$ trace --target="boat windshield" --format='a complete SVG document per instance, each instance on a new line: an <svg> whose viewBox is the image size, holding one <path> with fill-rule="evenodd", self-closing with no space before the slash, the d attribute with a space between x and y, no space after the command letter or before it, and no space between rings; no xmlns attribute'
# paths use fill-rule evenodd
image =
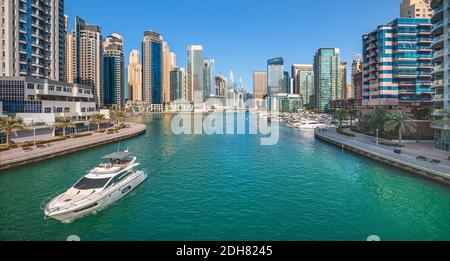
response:
<svg viewBox="0 0 450 261"><path fill-rule="evenodd" d="M110 180L110 178L92 179L84 177L79 181L74 186L75 189L84 190L89 190L94 189L103 188L108 181Z"/></svg>

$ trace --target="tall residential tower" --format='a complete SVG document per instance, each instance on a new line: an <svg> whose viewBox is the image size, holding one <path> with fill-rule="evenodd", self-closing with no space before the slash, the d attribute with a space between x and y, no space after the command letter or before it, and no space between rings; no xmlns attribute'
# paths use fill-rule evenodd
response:
<svg viewBox="0 0 450 261"><path fill-rule="evenodd" d="M431 0L403 0L400 7L400 17L403 18L431 18L433 11L430 5Z"/></svg>
<svg viewBox="0 0 450 261"><path fill-rule="evenodd" d="M434 94L433 99L433 116L435 121L433 122L432 127L435 132L435 143L436 147L450 152L450 66L450 27L447 22L450 17L450 3L446 0L432 0L432 6L434 10L434 15L432 18L433 28L432 32L433 42L432 46L433 52L433 63L435 64L435 68L433 72L433 82L432 86Z"/></svg>
<svg viewBox="0 0 450 261"><path fill-rule="evenodd" d="M188 96L188 101L193 102L197 104L197 107L205 102L204 97L204 57L203 46L199 45L189 45L187 48L187 74Z"/></svg>
<svg viewBox="0 0 450 261"><path fill-rule="evenodd" d="M1 2L1 19L2 17L0 40L0 76L7 76L15 77L24 76L29 76L41 79L46 79L58 81L65 81L65 45L64 0L35 0L31 1L15 0L6 0Z"/></svg>
<svg viewBox="0 0 450 261"><path fill-rule="evenodd" d="M123 37L118 34L113 34L106 38L103 45L104 50L103 51L104 56L103 59L103 86L104 90L103 103L105 107L116 107L123 108L125 101L125 69L124 46Z"/></svg>
<svg viewBox="0 0 450 261"><path fill-rule="evenodd" d="M144 38L142 44L142 61L143 99L147 104L152 105L152 110L156 110L160 111L163 107L164 95L163 85L164 81L164 72L163 41L163 37L159 33L152 31L146 31L144 34Z"/></svg>
<svg viewBox="0 0 450 261"><path fill-rule="evenodd" d="M69 72L67 73L73 77L66 80L70 83L74 83L83 84L89 86L93 89L94 96L98 107L103 107L103 85L102 81L103 79L102 75L103 50L103 44L100 26L90 25L86 24L84 20L76 16L75 23L75 29L72 33L68 45L71 54L69 62L67 60Z"/></svg>
<svg viewBox="0 0 450 261"><path fill-rule="evenodd" d="M314 60L314 86L315 90L314 99L314 103L316 110L321 111L327 111L329 108L330 102L334 100L341 100L341 80L340 73L341 75L340 64L340 49L336 48L321 48L316 52Z"/></svg>
<svg viewBox="0 0 450 261"><path fill-rule="evenodd" d="M134 101L142 101L143 99L142 88L142 65L140 61L140 52L137 50L132 50L129 57L128 76L128 92L129 100Z"/></svg>

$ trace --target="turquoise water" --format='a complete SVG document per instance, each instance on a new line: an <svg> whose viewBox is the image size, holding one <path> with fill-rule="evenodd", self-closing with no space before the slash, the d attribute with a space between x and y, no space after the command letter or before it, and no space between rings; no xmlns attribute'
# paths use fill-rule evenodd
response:
<svg viewBox="0 0 450 261"><path fill-rule="evenodd" d="M139 158L142 170L149 174L149 179L130 195L103 211L68 224L63 224L53 220L45 220L39 204L49 195L72 185L90 168L97 164L101 156L117 150L119 144L112 144L37 164L4 172L0 176L0 240L64 240L70 235L77 235L83 240L364 240L370 235L378 235L383 240L450 240L450 189L435 183L361 157L315 140L313 134L281 127L279 145L266 147L260 145L260 137L251 135L219 135L177 136L172 134L170 127L172 115L155 115L151 116L133 117L133 121L147 123L148 129L145 135L122 142L121 147L129 147Z"/></svg>

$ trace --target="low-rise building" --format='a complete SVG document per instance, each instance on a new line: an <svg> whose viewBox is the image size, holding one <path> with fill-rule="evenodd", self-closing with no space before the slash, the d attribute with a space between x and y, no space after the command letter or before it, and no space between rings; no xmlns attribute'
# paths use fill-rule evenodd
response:
<svg viewBox="0 0 450 261"><path fill-rule="evenodd" d="M1 110L3 114L22 117L25 122L42 122L48 124L53 124L56 116L67 116L79 120L87 120L92 114L96 113L96 106L94 98L94 94L91 87L79 84L73 84L30 77L0 77L0 94Z"/></svg>

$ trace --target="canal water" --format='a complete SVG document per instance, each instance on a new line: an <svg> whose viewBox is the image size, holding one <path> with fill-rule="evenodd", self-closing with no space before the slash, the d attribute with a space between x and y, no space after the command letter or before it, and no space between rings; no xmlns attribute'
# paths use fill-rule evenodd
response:
<svg viewBox="0 0 450 261"><path fill-rule="evenodd" d="M450 192L449 188L359 156L316 140L311 132L302 132L281 126L279 143L274 146L260 146L260 135L174 135L171 130L172 115L132 116L132 121L145 123L148 128L146 134L120 143L121 148L129 147L141 164L140 168L149 174L149 179L128 196L107 209L68 224L63 224L54 220L45 220L40 204L48 196L72 185L89 169L98 164L100 157L117 150L119 144L112 144L29 166L3 172L0 176L0 240L66 240L69 235L77 235L83 240L366 240L369 235L377 235L383 240L450 240Z"/></svg>

